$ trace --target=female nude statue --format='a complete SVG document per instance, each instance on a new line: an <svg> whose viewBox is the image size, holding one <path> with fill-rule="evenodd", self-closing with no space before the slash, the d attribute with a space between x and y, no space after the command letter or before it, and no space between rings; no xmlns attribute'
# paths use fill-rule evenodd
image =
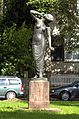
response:
<svg viewBox="0 0 79 119"><path fill-rule="evenodd" d="M30 12L35 21L34 32L33 36L33 40L32 45L34 58L36 63L36 67L37 73L36 78L38 75L38 78L42 78L43 77L44 69L44 61L45 47L45 40L48 39L50 49L54 49L51 47L51 38L50 31L50 27L47 26L47 24L45 24L48 20L48 18L50 22L51 21L53 20L53 16L49 14L43 14L38 12L34 10L30 10Z"/></svg>

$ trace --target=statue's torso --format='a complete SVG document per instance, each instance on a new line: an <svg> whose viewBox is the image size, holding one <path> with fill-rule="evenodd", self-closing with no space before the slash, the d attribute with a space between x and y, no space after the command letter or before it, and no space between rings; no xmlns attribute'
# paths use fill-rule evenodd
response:
<svg viewBox="0 0 79 119"><path fill-rule="evenodd" d="M44 42L45 38L45 33L46 27L43 21L42 20L38 20L40 21L36 22L34 29L33 42L33 44L39 44L43 42Z"/></svg>

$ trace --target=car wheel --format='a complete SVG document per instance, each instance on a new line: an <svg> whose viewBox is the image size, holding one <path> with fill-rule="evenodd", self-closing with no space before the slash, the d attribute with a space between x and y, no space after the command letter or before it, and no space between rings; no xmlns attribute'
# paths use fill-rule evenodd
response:
<svg viewBox="0 0 79 119"><path fill-rule="evenodd" d="M66 91L62 93L61 94L61 99L65 101L69 100L70 96L68 92Z"/></svg>
<svg viewBox="0 0 79 119"><path fill-rule="evenodd" d="M6 96L7 99L11 99L16 98L16 93L11 91L7 93Z"/></svg>

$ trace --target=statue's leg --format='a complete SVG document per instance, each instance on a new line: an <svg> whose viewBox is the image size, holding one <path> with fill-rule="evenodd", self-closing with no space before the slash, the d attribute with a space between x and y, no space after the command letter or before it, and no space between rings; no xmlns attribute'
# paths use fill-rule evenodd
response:
<svg viewBox="0 0 79 119"><path fill-rule="evenodd" d="M43 72L41 70L39 73L39 78L43 78Z"/></svg>
<svg viewBox="0 0 79 119"><path fill-rule="evenodd" d="M33 45L33 53L36 64L36 71L38 72L36 72L38 75L38 77L43 77L43 73L44 63L44 53L42 47L41 49L41 44L39 45Z"/></svg>

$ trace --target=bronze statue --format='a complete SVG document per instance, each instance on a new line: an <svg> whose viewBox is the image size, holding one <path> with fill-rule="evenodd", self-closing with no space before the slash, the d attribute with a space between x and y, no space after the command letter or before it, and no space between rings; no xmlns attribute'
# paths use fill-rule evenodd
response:
<svg viewBox="0 0 79 119"><path fill-rule="evenodd" d="M50 14L46 14L40 13L34 10L30 10L30 12L35 21L34 32L33 36L33 40L32 45L34 58L36 63L36 67L37 73L35 77L36 79L36 77L41 78L43 77L44 69L44 61L45 47L45 43L46 39L48 39L49 45L49 47L52 51L53 49L51 46L51 30L49 26L48 27L48 22L54 21L52 20L54 19L53 16Z"/></svg>

